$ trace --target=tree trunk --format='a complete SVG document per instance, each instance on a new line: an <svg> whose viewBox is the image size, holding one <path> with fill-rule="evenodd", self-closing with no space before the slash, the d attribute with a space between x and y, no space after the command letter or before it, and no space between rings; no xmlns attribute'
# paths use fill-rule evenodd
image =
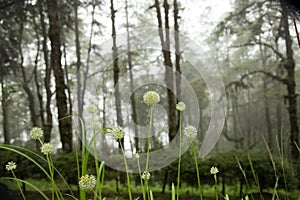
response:
<svg viewBox="0 0 300 200"><path fill-rule="evenodd" d="M84 128L80 120L82 119L83 115L83 104L82 100L83 100L81 96L82 92L81 73L81 50L79 37L78 10L78 1L76 1L74 2L75 28L75 37L76 51L76 55L77 59L76 64L77 74L76 72L77 86L77 102L78 114L79 118L78 121L79 127L79 131L78 129L80 139L85 141L84 137L83 139L82 136L82 132ZM82 148L82 142L79 142L80 148L81 150Z"/></svg>
<svg viewBox="0 0 300 200"><path fill-rule="evenodd" d="M286 58L282 63L287 73L286 83L288 95L285 97L288 102L288 110L290 125L290 137L291 157L294 164L299 160L299 152L296 145L300 146L299 145L299 132L297 110L297 96L296 92L295 69L295 62L293 58L292 42L291 39L289 29L288 15L287 6L285 1L281 0L282 14L284 33L286 49Z"/></svg>
<svg viewBox="0 0 300 200"><path fill-rule="evenodd" d="M72 122L68 112L67 97L65 91L67 87L65 83L64 76L64 72L62 68L61 61L61 55L62 55L60 47L61 47L60 42L60 23L58 15L58 11L57 0L47 0L48 11L49 23L50 25L48 34L51 42L51 67L53 70L55 78L56 98L56 102L58 111L59 129L62 146L63 151L68 152L72 152Z"/></svg>
<svg viewBox="0 0 300 200"><path fill-rule="evenodd" d="M1 93L2 100L1 98L2 112L2 124L4 139L4 143L6 144L10 144L10 136L8 120L9 118L8 110L9 112L8 99L8 94L7 89L4 84L5 80L4 82L3 74L1 72L1 89L2 95Z"/></svg>
<svg viewBox="0 0 300 200"><path fill-rule="evenodd" d="M175 66L177 74L176 75L176 95L178 99L181 99L181 71L180 60L181 56L179 42L179 25L178 21L179 17L178 12L178 7L177 0L174 0L173 7L174 5L174 30L175 48Z"/></svg>
<svg viewBox="0 0 300 200"><path fill-rule="evenodd" d="M43 47L43 55L46 69L45 70L44 86L46 91L46 119L44 125L43 123L44 137L44 141L46 142L50 142L51 137L51 133L53 125L53 118L51 108L51 100L52 94L50 86L51 80L51 71L52 71L49 60L49 51L47 45L48 38L47 34L47 30L45 21L44 10L43 11L44 0L38 0L37 2L39 10L41 29L43 37L42 45Z"/></svg>
<svg viewBox="0 0 300 200"><path fill-rule="evenodd" d="M165 80L167 88L168 107L168 114L169 138L170 142L175 136L176 134L176 128L177 124L176 117L176 102L175 97L173 93L174 89L174 76L172 68L172 64L170 50L170 46L169 25L169 5L167 1L168 0L164 0L165 20L165 32L166 38L164 39L162 20L159 1L155 0L155 5L157 15L158 25L158 30L161 43L164 60L165 70L166 68L165 75Z"/></svg>
<svg viewBox="0 0 300 200"><path fill-rule="evenodd" d="M165 76L165 80L167 87L167 91L168 103L169 107L168 114L169 136L170 141L175 137L176 133L177 124L176 115L176 102L174 92L173 94L174 88L174 78L173 69L171 58L170 48L169 19L169 5L167 0L164 0L163 7L164 7L165 15L165 38L166 36L165 43L165 47L163 48L164 60L164 64L166 68Z"/></svg>
<svg viewBox="0 0 300 200"><path fill-rule="evenodd" d="M24 25L25 21L25 15L22 9L22 12L18 14L20 14L21 24L20 23L19 38L18 51L20 58L20 66L22 77L22 87L25 92L27 96L29 109L31 122L33 127L37 127L38 125L38 118L36 113L35 104L35 98L31 90L28 85L29 81L27 78L25 69L24 64L24 59L22 47Z"/></svg>
<svg viewBox="0 0 300 200"><path fill-rule="evenodd" d="M119 75L118 56L118 49L116 43L116 39L115 20L115 16L116 10L114 10L114 7L113 0L111 0L111 16L112 26L112 30L113 48L112 46L113 54L113 75L115 91L114 95L115 99L115 105L117 116L117 124L122 127L123 125L122 113L121 108L121 100L119 88L118 84L117 84L119 80ZM122 146L124 143L124 139L122 139Z"/></svg>
<svg viewBox="0 0 300 200"><path fill-rule="evenodd" d="M131 101L132 117L134 129L134 132L135 136L134 141L135 151L137 152L139 149L139 139L138 135L137 118L136 105L134 93L133 87L134 89L133 80L134 80L132 70L132 56L130 38L129 28L128 9L128 2L129 1L125 0L126 22L127 38L127 50L128 62L128 66L130 82L130 91L132 96Z"/></svg>

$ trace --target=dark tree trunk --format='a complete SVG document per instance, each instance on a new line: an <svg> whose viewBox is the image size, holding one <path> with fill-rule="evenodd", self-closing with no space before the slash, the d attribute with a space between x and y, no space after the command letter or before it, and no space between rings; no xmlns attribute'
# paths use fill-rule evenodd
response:
<svg viewBox="0 0 300 200"><path fill-rule="evenodd" d="M164 40L163 27L162 20L159 1L155 0L155 5L157 15L158 25L158 30L161 43L164 60L165 70L166 68L165 75L165 80L167 88L168 107L168 113L169 139L170 141L175 137L176 133L176 128L177 124L176 117L176 102L175 97L173 92L174 90L174 76L172 66L171 56L170 52L169 19L169 6L168 1L164 0L165 20L165 36L166 38Z"/></svg>
<svg viewBox="0 0 300 200"><path fill-rule="evenodd" d="M10 144L10 136L8 120L9 118L8 110L9 112L8 99L8 94L7 89L4 84L5 83L2 72L1 75L1 89L2 95L1 93L2 100L1 98L2 112L2 124L4 139L4 143L6 144Z"/></svg>
<svg viewBox="0 0 300 200"><path fill-rule="evenodd" d="M297 110L297 96L296 92L295 69L295 62L293 58L292 42L289 30L288 13L287 6L285 1L281 0L282 14L285 41L286 49L286 59L284 59L282 63L284 68L286 69L287 74L286 81L287 91L288 93L286 97L285 97L288 103L288 110L290 125L290 137L291 157L294 164L299 160L299 152L296 146L297 144L299 147L299 132Z"/></svg>
<svg viewBox="0 0 300 200"><path fill-rule="evenodd" d="M45 22L44 9L43 11L44 0L38 0L37 2L39 10L41 28L43 39L42 43L43 49L43 55L46 69L45 70L44 86L46 91L46 119L44 125L43 123L44 137L44 141L46 142L50 142L51 137L51 133L53 125L53 118L51 108L51 100L52 94L50 86L51 80L51 71L52 71L49 60L49 51L47 45L48 38L47 33L47 27Z"/></svg>
<svg viewBox="0 0 300 200"><path fill-rule="evenodd" d="M53 70L55 78L56 96L56 102L58 111L59 129L62 146L63 151L68 152L72 152L72 122L68 112L67 97L65 91L67 88L64 78L64 72L62 68L61 61L61 55L62 55L60 47L61 47L60 38L60 23L58 15L58 11L57 0L47 0L48 9L49 25L50 23L49 32L49 36L51 43L51 67Z"/></svg>
<svg viewBox="0 0 300 200"><path fill-rule="evenodd" d="M176 109L176 101L174 93L173 94L174 88L174 78L173 69L171 58L170 47L169 18L169 5L167 0L164 0L163 7L164 7L165 15L165 38L166 36L165 43L165 47L163 48L164 60L164 64L166 68L165 76L165 80L167 87L167 93L169 109L168 110L168 115L169 135L169 139L170 141L175 137L176 133L177 124Z"/></svg>
<svg viewBox="0 0 300 200"><path fill-rule="evenodd" d="M115 91L114 95L115 97L115 102L117 117L117 124L122 127L123 126L123 122L121 108L121 100L119 88L118 84L117 84L119 80L119 75L118 56L118 49L116 43L116 38L115 19L115 15L116 11L114 8L113 0L111 0L111 16L112 26L112 30L113 48L112 46L113 54L113 75ZM122 139L122 144L123 146L124 139Z"/></svg>
<svg viewBox="0 0 300 200"><path fill-rule="evenodd" d="M27 79L26 73L24 65L24 60L22 48L23 34L25 20L25 13L23 13L23 8L22 10L20 13L19 12L21 21L19 33L19 39L18 50L20 58L20 65L22 77L22 87L25 92L27 96L30 115L32 126L34 127L38 126L38 119L35 107L35 98L31 90L28 85L28 83L31 81Z"/></svg>
<svg viewBox="0 0 300 200"><path fill-rule="evenodd" d="M174 5L174 26L175 50L175 66L177 74L176 75L176 94L177 98L181 99L181 73L180 58L181 58L179 38L179 25L178 21L179 17L178 12L178 7L177 0L174 0L173 7Z"/></svg>
<svg viewBox="0 0 300 200"><path fill-rule="evenodd" d="M74 2L75 28L75 37L76 51L76 55L77 59L76 64L77 74L76 72L77 86L77 104L79 120L78 119L79 131L78 129L80 139L85 141L82 137L82 132L84 127L83 127L81 122L80 120L83 116L83 104L82 100L83 100L81 96L82 92L81 73L81 50L79 36L80 32L79 34L78 10L78 6L79 2L77 1ZM82 148L82 142L79 142L80 148L81 150Z"/></svg>
<svg viewBox="0 0 300 200"><path fill-rule="evenodd" d="M134 88L133 81L134 80L132 70L132 57L131 46L129 28L128 5L128 1L126 0L125 2L126 20L127 39L127 50L128 62L128 66L130 82L130 91L132 96L131 98L131 102L132 116L135 136L134 141L135 150L138 151L139 149L139 139L138 135L137 118L136 105L134 93L133 88Z"/></svg>

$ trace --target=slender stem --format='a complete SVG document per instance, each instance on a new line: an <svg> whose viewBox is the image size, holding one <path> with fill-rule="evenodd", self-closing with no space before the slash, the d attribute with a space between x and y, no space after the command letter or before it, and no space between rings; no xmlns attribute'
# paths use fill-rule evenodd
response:
<svg viewBox="0 0 300 200"><path fill-rule="evenodd" d="M201 187L200 178L199 170L198 166L197 155L196 149L194 145L194 143L192 143L192 147L194 159L196 171L198 183L199 193L200 200L203 200L203 196Z"/></svg>
<svg viewBox="0 0 300 200"><path fill-rule="evenodd" d="M216 174L214 174L215 184L215 190L216 200L218 200L218 196L217 185L217 179Z"/></svg>
<svg viewBox="0 0 300 200"><path fill-rule="evenodd" d="M180 173L181 161L182 141L182 112L180 112L179 117L179 138L180 136L179 141L179 152L178 159L179 157L178 164L178 169L177 184L177 200L179 200L179 194L180 178Z"/></svg>
<svg viewBox="0 0 300 200"><path fill-rule="evenodd" d="M141 184L143 196L143 199L146 200L146 193L143 182L141 174L141 170L140 166L139 157L137 160L139 175Z"/></svg>
<svg viewBox="0 0 300 200"><path fill-rule="evenodd" d="M152 128L152 114L153 108L151 105L150 110L150 120L149 125L148 136L147 151L146 167L146 174L148 171L149 159L150 149L150 145L151 139L150 141L151 137L150 139Z"/></svg>
<svg viewBox="0 0 300 200"><path fill-rule="evenodd" d="M99 165L97 157L96 141L95 139L94 142L94 160L97 174L95 175L97 175L96 179L97 181L97 185L98 187L96 188L96 192L95 192L97 196L98 199L101 200L102 200L101 189L101 180L100 182L101 172L99 170ZM94 135L96 134L94 130ZM98 196L97 194L98 191Z"/></svg>
<svg viewBox="0 0 300 200"><path fill-rule="evenodd" d="M151 137L152 125L153 121L152 117L153 111L153 106L151 106L150 109L150 117L149 115L150 120L149 124L148 137L147 147L147 151L146 166L145 173L148 174L149 161L150 149L151 138L149 137ZM148 183L147 177L145 180L145 187L147 191L148 197L149 199Z"/></svg>
<svg viewBox="0 0 300 200"><path fill-rule="evenodd" d="M17 184L22 196L24 200L26 200L26 198L20 185L20 184L13 171L11 171L14 178Z"/></svg>
<svg viewBox="0 0 300 200"><path fill-rule="evenodd" d="M56 188L54 180L54 175L53 171L52 164L51 160L48 154L46 156L49 169L51 178L52 191L51 189L52 195L52 200L54 200L54 193L56 192ZM59 196L58 197L59 199Z"/></svg>
<svg viewBox="0 0 300 200"><path fill-rule="evenodd" d="M128 191L129 199L132 200L131 188L130 183L130 179L128 171L127 161L126 158L123 146L121 141L119 139L119 142L123 155L125 165L126 171L127 181Z"/></svg>

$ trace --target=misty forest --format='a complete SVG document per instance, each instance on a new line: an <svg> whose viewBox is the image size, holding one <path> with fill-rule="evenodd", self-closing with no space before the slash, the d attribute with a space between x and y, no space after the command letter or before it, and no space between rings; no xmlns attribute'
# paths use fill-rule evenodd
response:
<svg viewBox="0 0 300 200"><path fill-rule="evenodd" d="M116 200L167 200L197 200L250 200L300 200L300 100L298 95L300 91L300 10L292 0L143 0L0 0L0 199L7 200L51 200Z"/></svg>

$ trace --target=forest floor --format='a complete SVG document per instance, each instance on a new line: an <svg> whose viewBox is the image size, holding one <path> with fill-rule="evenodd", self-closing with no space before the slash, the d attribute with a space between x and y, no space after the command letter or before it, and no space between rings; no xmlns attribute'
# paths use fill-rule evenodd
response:
<svg viewBox="0 0 300 200"><path fill-rule="evenodd" d="M107 192L103 191L102 194L102 198L106 197L106 200L125 200L129 199L127 194L122 195L120 194L115 194L111 192ZM25 196L26 196L26 199L31 200L44 200L44 198L37 192L32 191L28 191ZM171 199L171 194L169 193L162 194L161 192L154 192L153 195L155 200L167 200ZM180 196L180 200L199 200L199 196L194 194L181 194ZM140 200L142 199L142 194L138 193L133 193L133 199L135 199L140 196ZM260 199L259 194L253 194L253 199L258 200ZM215 200L215 197L208 197L204 196L204 200ZM264 199L272 199L272 198L269 194L265 194L267 195L264 195ZM232 197L231 195L230 200L239 200L242 198L238 197ZM74 198L66 196L65 200L74 200ZM50 190L49 192L45 192L45 193L49 198L51 195ZM294 199L289 197L289 200L296 200L298 199ZM223 199L225 198L220 196L219 199ZM78 195L74 194L79 198ZM251 200L252 197L249 196ZM281 199L285 199L284 197Z"/></svg>

